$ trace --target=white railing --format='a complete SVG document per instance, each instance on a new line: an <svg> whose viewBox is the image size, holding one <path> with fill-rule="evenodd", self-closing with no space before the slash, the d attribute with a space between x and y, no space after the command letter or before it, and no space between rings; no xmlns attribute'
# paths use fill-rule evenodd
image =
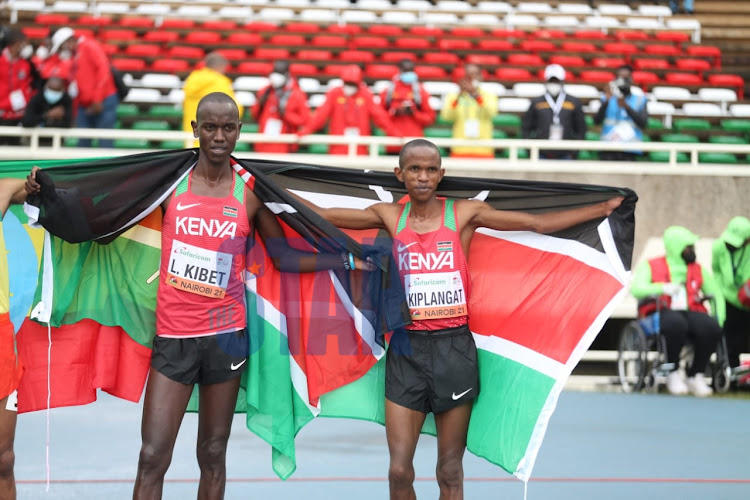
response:
<svg viewBox="0 0 750 500"><path fill-rule="evenodd" d="M455 171L485 172L502 166L502 170L528 170L552 172L583 172L649 174L710 175L750 176L750 165L714 164L699 163L699 153L720 152L750 155L750 145L739 145L696 143L672 143L650 142L624 144L592 141L558 141L511 139L475 140L444 138L427 138L440 147L467 146L480 146L508 150L508 159L444 159L444 164ZM192 134L180 131L153 131L110 129L69 129L0 127L0 136L26 137L29 145L0 147L0 159L31 159L85 157L130 154L143 151L138 149L63 148L65 138L112 139L138 139L152 141L193 141ZM330 144L344 144L348 146L348 155L342 156L327 155L325 164L365 168L393 168L393 156L379 156L379 146L400 146L414 138L368 136L350 137L326 135L312 135L300 137L290 134L273 137L255 133L242 133L238 142L252 144L258 142L267 143ZM540 149L583 151L626 151L635 149L646 152L661 151L669 153L669 163L641 162L565 161L539 160ZM311 157L320 162L321 155L294 154L291 161L309 162ZM273 157L277 155L238 152L238 156L251 157ZM690 156L690 163L677 163L677 154L682 152ZM357 156L357 148L360 144L368 147L368 156ZM40 146L41 138L52 139L52 146ZM529 159L519 158L519 150L529 150Z"/></svg>

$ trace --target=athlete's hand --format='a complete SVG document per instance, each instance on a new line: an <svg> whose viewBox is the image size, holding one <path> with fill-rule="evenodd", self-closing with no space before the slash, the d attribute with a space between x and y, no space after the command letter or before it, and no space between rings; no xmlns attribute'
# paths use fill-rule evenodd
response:
<svg viewBox="0 0 750 500"><path fill-rule="evenodd" d="M624 196L617 196L605 202L605 206L606 216L608 216L616 209L620 206L624 199Z"/></svg>
<svg viewBox="0 0 750 500"><path fill-rule="evenodd" d="M355 260L355 269L360 270L370 271L374 271L377 267L374 262L369 256L364 261L360 259L355 257L354 262Z"/></svg>
<svg viewBox="0 0 750 500"><path fill-rule="evenodd" d="M40 169L38 166L34 166L31 171L26 178L25 189L28 194L39 194L41 187L36 181L36 172Z"/></svg>

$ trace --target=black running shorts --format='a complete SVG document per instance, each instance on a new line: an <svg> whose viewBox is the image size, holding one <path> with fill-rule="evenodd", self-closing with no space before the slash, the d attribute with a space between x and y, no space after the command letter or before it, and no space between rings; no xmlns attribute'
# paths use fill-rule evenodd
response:
<svg viewBox="0 0 750 500"><path fill-rule="evenodd" d="M217 384L241 375L247 362L249 345L245 329L233 332L201 337L177 338L156 336L153 343L151 366L170 379L183 384Z"/></svg>
<svg viewBox="0 0 750 500"><path fill-rule="evenodd" d="M479 383L476 346L468 326L434 331L413 331L401 329L394 332L388 349L386 363L386 383L385 394L387 399L401 406L424 413L440 413L461 405L477 397L479 390Z"/></svg>

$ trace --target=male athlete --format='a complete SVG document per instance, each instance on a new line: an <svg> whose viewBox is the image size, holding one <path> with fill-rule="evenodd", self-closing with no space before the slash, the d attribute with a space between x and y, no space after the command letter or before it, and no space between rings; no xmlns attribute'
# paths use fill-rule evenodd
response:
<svg viewBox="0 0 750 500"><path fill-rule="evenodd" d="M479 393L476 349L468 324L470 284L466 258L475 229L482 227L505 231L532 231L540 233L552 233L592 219L606 217L623 202L621 196L587 207L551 213L537 214L496 210L483 201L442 199L435 194L444 173L438 147L422 138L406 143L400 152L399 165L394 172L399 181L404 182L410 201L404 205L393 203L377 203L365 209L330 208L326 209L304 202L337 227L352 229L386 229L393 239L393 250L409 301L413 323L393 334L386 359L386 434L390 454L389 487L391 500L410 500L415 498L413 459L420 432L427 413L434 411L438 444L437 478L441 500L463 499L463 472L462 463L473 400ZM419 297L436 297L437 303L421 304ZM431 314L428 320L416 313L428 306ZM441 266L430 265L439 261Z"/></svg>
<svg viewBox="0 0 750 500"><path fill-rule="evenodd" d="M162 248L156 315L156 330L142 416L142 442L133 499L161 499L164 477L169 465L180 425L195 384L199 386L199 419L196 457L201 471L198 499L223 499L226 480L226 451L242 373L248 356L244 291L245 255L257 228L277 268L298 272L347 267L347 259L338 254L314 254L290 249L277 219L245 184L233 168L231 158L241 127L237 105L227 94L217 92L205 96L198 104L196 120L192 121L193 135L200 141L197 164L163 203ZM29 176L30 191L35 190L33 174ZM364 264L357 259L355 266L360 270Z"/></svg>

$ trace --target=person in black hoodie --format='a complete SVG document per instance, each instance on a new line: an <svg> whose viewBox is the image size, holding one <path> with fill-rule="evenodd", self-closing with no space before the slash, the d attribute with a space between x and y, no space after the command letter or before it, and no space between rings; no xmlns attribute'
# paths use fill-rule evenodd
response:
<svg viewBox="0 0 750 500"><path fill-rule="evenodd" d="M32 97L27 107L21 122L24 127L71 128L73 119L72 100L66 90L65 82L61 78L51 77L46 82L41 92L39 92Z"/></svg>

